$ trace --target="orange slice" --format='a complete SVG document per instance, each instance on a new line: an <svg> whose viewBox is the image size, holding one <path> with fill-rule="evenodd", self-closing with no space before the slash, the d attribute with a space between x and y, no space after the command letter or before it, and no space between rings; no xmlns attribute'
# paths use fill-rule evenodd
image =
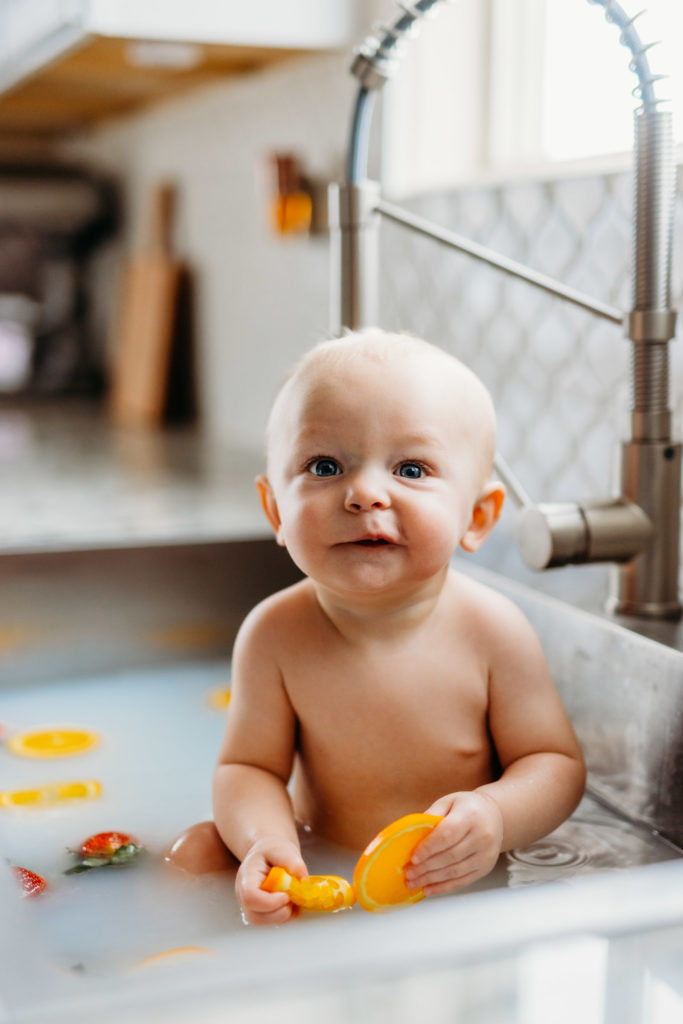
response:
<svg viewBox="0 0 683 1024"><path fill-rule="evenodd" d="M339 876L329 875L312 875L299 880L282 867L274 865L260 887L267 892L286 892L293 903L303 909L322 912L331 912L350 907L355 903L355 892L349 882Z"/></svg>
<svg viewBox="0 0 683 1024"><path fill-rule="evenodd" d="M99 734L83 729L58 727L12 735L7 739L7 749L16 755L33 758L51 758L78 755L98 745L99 741Z"/></svg>
<svg viewBox="0 0 683 1024"><path fill-rule="evenodd" d="M0 791L0 807L11 808L32 808L47 807L60 803L80 799L94 799L100 796L102 787L98 781L90 779L81 781L51 783L31 789L4 791Z"/></svg>
<svg viewBox="0 0 683 1024"><path fill-rule="evenodd" d="M404 816L383 829L366 848L356 864L353 881L359 903L365 910L374 912L387 910L398 905L416 903L426 896L421 888L413 889L408 888L405 881L405 869L417 845L443 820L441 816L420 813Z"/></svg>
<svg viewBox="0 0 683 1024"><path fill-rule="evenodd" d="M178 947L162 951L144 958L133 965L136 968L160 964L170 959L181 957L193 956L197 954L212 954L214 951L206 947L195 945Z"/></svg>

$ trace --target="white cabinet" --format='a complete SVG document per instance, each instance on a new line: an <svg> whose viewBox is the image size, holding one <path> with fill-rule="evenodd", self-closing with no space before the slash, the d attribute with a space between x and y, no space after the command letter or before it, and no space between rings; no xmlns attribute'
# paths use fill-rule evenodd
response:
<svg viewBox="0 0 683 1024"><path fill-rule="evenodd" d="M367 20L367 0L0 0L0 131L62 131L112 115L126 113L138 106L225 75L242 73L297 53L346 49L356 42Z"/></svg>
<svg viewBox="0 0 683 1024"><path fill-rule="evenodd" d="M357 25L355 0L93 0L88 6L87 26L91 31L116 36L191 40L235 45L313 49L335 48L352 42Z"/></svg>
<svg viewBox="0 0 683 1024"><path fill-rule="evenodd" d="M82 20L83 0L0 0L0 88L5 88L24 74L28 74L66 48L72 40L83 34L80 25Z"/></svg>
<svg viewBox="0 0 683 1024"><path fill-rule="evenodd" d="M79 12L83 6L82 0L4 0L0 5L0 54L3 59L22 52L38 43L42 38L52 34L79 16Z"/></svg>

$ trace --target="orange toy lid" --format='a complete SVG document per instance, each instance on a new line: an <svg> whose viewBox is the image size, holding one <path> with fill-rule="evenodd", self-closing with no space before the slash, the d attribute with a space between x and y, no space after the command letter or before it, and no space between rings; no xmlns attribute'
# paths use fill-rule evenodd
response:
<svg viewBox="0 0 683 1024"><path fill-rule="evenodd" d="M281 866L273 866L260 887L266 892L286 892L294 904L306 910L332 912L350 907L355 903L355 894L353 888L348 881L338 876L330 875L312 875L302 879L297 879Z"/></svg>
<svg viewBox="0 0 683 1024"><path fill-rule="evenodd" d="M418 813L404 816L386 827L368 845L356 864L353 881L358 902L367 911L375 912L387 910L399 905L415 903L423 899L425 894L421 888L413 889L408 888L405 881L405 869L416 847L444 818L437 815Z"/></svg>

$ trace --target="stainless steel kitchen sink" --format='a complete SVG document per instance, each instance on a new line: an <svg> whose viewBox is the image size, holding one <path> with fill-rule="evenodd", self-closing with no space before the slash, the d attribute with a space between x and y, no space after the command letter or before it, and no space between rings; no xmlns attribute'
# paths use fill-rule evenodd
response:
<svg viewBox="0 0 683 1024"><path fill-rule="evenodd" d="M0 926L0 1021L82 1020L98 1005L98 1019L111 1020L119 1013L176 1012L194 1014L201 1001L216 1000L224 1010L262 996L263 964L268 964L268 985L283 993L324 986L348 993L369 983L393 985L417 972L448 971L568 935L632 935L645 928L678 927L683 921L683 817L680 798L683 764L683 653L602 616L576 609L558 599L466 563L464 570L508 594L528 616L542 641L553 674L583 746L589 769L589 793L573 817L543 841L507 856L487 882L455 896L429 900L407 911L388 916L353 913L343 920L308 921L289 931L284 944L280 930L233 929L215 942L215 957L157 973L68 970L39 933L39 918L25 902L13 898L10 873L0 872L0 895L8 909ZM161 684L187 672L214 679L217 665L227 667L234 634L244 614L261 596L298 578L286 555L271 540L0 555L0 720L3 693L46 693L68 682L114 677L130 684L131 673L158 674ZM8 822L0 817L0 854Z"/></svg>

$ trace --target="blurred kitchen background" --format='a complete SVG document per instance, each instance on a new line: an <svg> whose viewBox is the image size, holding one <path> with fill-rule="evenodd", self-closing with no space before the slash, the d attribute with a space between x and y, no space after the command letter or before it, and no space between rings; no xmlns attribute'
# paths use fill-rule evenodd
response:
<svg viewBox="0 0 683 1024"><path fill-rule="evenodd" d="M294 578L288 556L273 544L252 481L262 467L262 436L272 397L291 362L330 330L330 249L326 221L326 184L341 178L357 83L349 72L352 51L377 19L393 24L399 8L390 0L0 0L0 681L15 688L163 664L227 663L236 629L253 603ZM388 198L624 310L630 309L633 77L617 29L587 0L452 0L411 41L374 114L369 170ZM382 221L381 316L383 326L414 331L456 353L483 377L498 406L500 450L535 501L594 498L610 495L617 442L627 433L630 346L620 328ZM521 954L518 1021L671 1021L681 1019L679 884L647 876L614 894L563 887L565 918L549 904L511 904L507 918L480 909L431 933L416 931L421 956L395 960L392 988L353 989L346 970L337 973L355 1021L381 1006L384 1019L423 1016L452 1021L455 1002L476 1008L466 1020L491 1021L487 1007L504 1004L517 969L504 944ZM606 623L528 594L524 604L545 628L543 639L581 724L597 779L606 777L649 822L653 807L680 822L680 655ZM646 0L639 33L662 44L649 53L652 67L672 75L660 93L672 96L677 158L681 158L683 4ZM534 583L586 608L603 608L607 569L589 565L533 575ZM4 978L31 976L20 1001L44 995L35 945L8 916ZM475 558L519 580L531 577L509 537L513 508ZM460 951L471 978L429 975L412 975L444 935ZM678 169L672 304L682 300L683 180ZM676 438L682 436L681 338L670 346ZM276 951L239 982L267 995L262 964L275 964L271 990L289 967ZM545 941L567 921L582 934L563 946ZM315 1005L313 1018L343 1019L332 1001ZM288 952L303 966L307 994L312 972L295 943ZM672 925L653 935L653 954L638 928ZM121 984L121 1000L136 998L130 977ZM604 921L624 935L616 949ZM74 1021L75 996L63 1010Z"/></svg>
<svg viewBox="0 0 683 1024"><path fill-rule="evenodd" d="M262 0L258 3L156 3L151 0L3 0L0 11L0 459L4 465L0 530L6 550L131 540L265 532L249 490L260 465L263 427L273 394L290 362L330 329L326 184L341 177L356 83L348 71L352 50L377 18L394 18L391 0ZM370 166L386 194L438 222L626 310L630 305L632 76L618 33L598 7L572 0L452 0L412 41L376 112ZM629 348L617 328L383 222L382 324L417 332L457 353L483 377L498 404L501 451L536 500L595 497L609 493L615 445L626 429ZM638 26L643 39L663 39L650 63L673 73L683 22L675 4L654 0ZM681 406L680 344L670 346L678 434ZM683 232L683 185L679 178L676 248ZM674 305L682 300L680 262L674 262ZM675 74L665 90L675 102L683 93ZM519 570L520 557L506 547L503 558ZM193 488L202 484L201 510Z"/></svg>

